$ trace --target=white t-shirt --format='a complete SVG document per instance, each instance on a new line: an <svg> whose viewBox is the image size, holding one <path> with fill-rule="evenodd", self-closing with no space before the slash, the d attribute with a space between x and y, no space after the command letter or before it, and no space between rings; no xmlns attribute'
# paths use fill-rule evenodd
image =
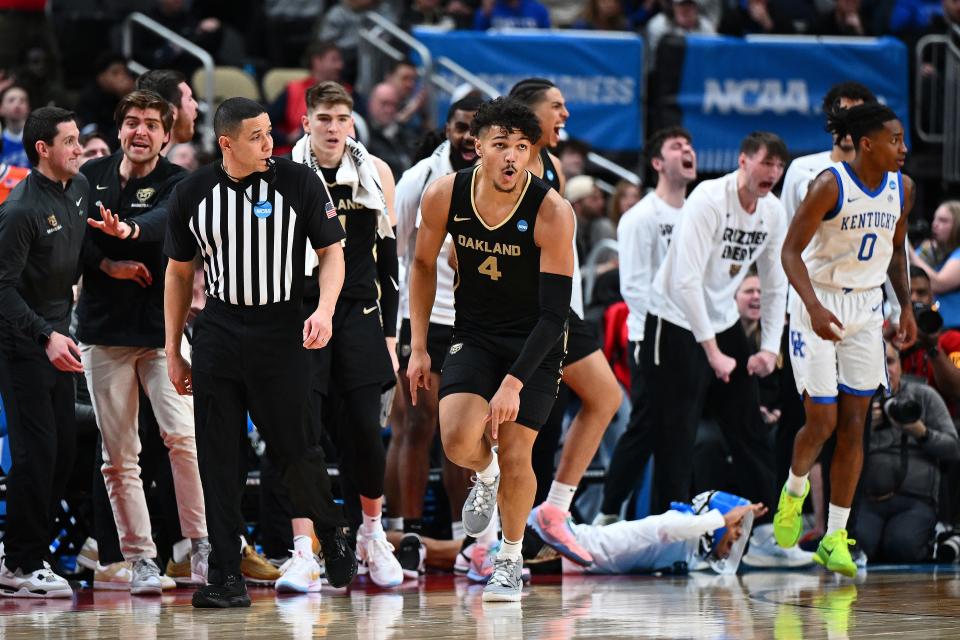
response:
<svg viewBox="0 0 960 640"><path fill-rule="evenodd" d="M399 315L400 319L409 319L409 283L410 265L414 256L416 234L421 220L420 203L424 192L428 186L441 177L454 172L449 159L449 142L445 141L431 154L403 173L396 186L395 197L395 209L397 220L398 255L400 260L400 284ZM453 285L455 273L449 262L453 248L452 240L448 233L437 258L437 283L435 301L429 322L453 327L455 317Z"/></svg>
<svg viewBox="0 0 960 640"><path fill-rule="evenodd" d="M833 164L830 151L826 151L796 158L791 163L786 172L780 198L782 204L786 212L788 224L792 219L797 209L804 198L812 181L824 170Z"/></svg>
<svg viewBox="0 0 960 640"><path fill-rule="evenodd" d="M675 225L679 222L682 209L671 207L652 191L623 214L618 224L617 237L619 252L620 292L629 309L627 324L629 341L639 342L644 340L644 328L654 275L665 259Z"/></svg>
<svg viewBox="0 0 960 640"><path fill-rule="evenodd" d="M692 332L697 342L703 342L728 329L740 320L734 296L751 265L756 263L762 287L761 349L775 353L779 350L785 314L787 280L780 262L780 253L787 227L783 206L772 193L758 200L755 212L751 214L743 210L737 192L737 170L720 178L705 181L696 187L685 203L665 260L655 276L649 312Z"/></svg>

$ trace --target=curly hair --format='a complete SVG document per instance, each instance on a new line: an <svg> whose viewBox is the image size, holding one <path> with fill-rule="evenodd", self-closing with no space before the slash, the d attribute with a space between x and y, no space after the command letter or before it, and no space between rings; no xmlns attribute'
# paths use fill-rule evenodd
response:
<svg viewBox="0 0 960 640"><path fill-rule="evenodd" d="M500 127L511 133L518 132L527 138L532 144L536 144L540 138L542 131L537 117L526 105L515 99L507 97L499 97L483 103L479 108L471 124L470 133L475 137L491 127Z"/></svg>
<svg viewBox="0 0 960 640"><path fill-rule="evenodd" d="M883 128L884 123L898 119L896 113L888 107L878 102L867 102L844 110L838 107L831 110L827 115L827 121L826 130L835 135L838 140L850 135L855 148L859 150L860 140Z"/></svg>

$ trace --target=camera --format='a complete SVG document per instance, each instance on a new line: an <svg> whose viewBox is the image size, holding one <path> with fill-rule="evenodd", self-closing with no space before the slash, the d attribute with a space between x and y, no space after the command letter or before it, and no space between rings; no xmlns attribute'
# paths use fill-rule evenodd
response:
<svg viewBox="0 0 960 640"><path fill-rule="evenodd" d="M926 305L918 302L913 302L913 309L918 330L924 334L931 335L935 334L942 329L944 322L943 318L939 312L939 302L930 305Z"/></svg>
<svg viewBox="0 0 960 640"><path fill-rule="evenodd" d="M899 424L909 424L915 422L921 418L922 412L921 405L916 401L912 399L899 398L895 396L888 399L883 406L883 410L889 419Z"/></svg>

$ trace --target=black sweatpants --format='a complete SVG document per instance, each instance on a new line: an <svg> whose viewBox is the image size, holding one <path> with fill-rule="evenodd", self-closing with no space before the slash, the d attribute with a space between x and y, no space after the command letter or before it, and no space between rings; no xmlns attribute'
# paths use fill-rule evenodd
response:
<svg viewBox="0 0 960 640"><path fill-rule="evenodd" d="M538 505L546 501L554 476L558 451L563 429L563 420L570 400L571 392L568 386L561 382L558 389L557 397L550 415L539 431L532 450L531 459L532 466L537 482L537 487L534 505Z"/></svg>
<svg viewBox="0 0 960 640"><path fill-rule="evenodd" d="M715 337L720 350L737 361L737 366L726 384L716 378L703 350L691 332L652 315L648 315L645 328L645 338L641 350L641 367L647 390L636 425L622 436L615 450L605 485L604 512L615 514L642 474L649 456L655 457L653 513L661 513L669 509L671 501L687 501L691 498L693 454L696 431L708 396L711 401L711 410L728 442L736 469L738 485L750 501L775 504L774 461L767 430L760 417L757 380L746 372L747 362L753 351L739 322Z"/></svg>
<svg viewBox="0 0 960 640"><path fill-rule="evenodd" d="M54 506L62 496L73 466L76 450L76 435L74 374L59 371L49 361L43 348L23 337L6 335L3 339L6 368L0 363L0 387L7 414L12 463L7 479L7 530L4 541L7 568L31 572L42 568L44 558L49 554L50 524Z"/></svg>
<svg viewBox="0 0 960 640"><path fill-rule="evenodd" d="M646 448L646 438L643 430L639 428L645 399L646 389L641 362L642 342L630 341L628 345L628 359L630 367L631 385L630 393L631 411L626 429L618 441L607 474L607 478L601 510L604 514L619 514L622 503L635 488L643 474L634 474L631 470L627 476L628 468L622 463L629 461L644 467L651 452ZM617 474L617 479L613 479L611 474Z"/></svg>
<svg viewBox="0 0 960 640"><path fill-rule="evenodd" d="M342 525L341 509L334 503L321 447L310 445L308 434L310 370L307 351L302 345L302 324L299 304L281 303L255 307L234 307L209 298L207 305L196 321L193 336L193 382L199 469L204 490L208 531L213 549L210 562L210 582L216 584L230 575L240 576L241 495L245 480L246 428L248 411L267 447L267 454L278 468L294 510L292 516L310 518L319 532Z"/></svg>

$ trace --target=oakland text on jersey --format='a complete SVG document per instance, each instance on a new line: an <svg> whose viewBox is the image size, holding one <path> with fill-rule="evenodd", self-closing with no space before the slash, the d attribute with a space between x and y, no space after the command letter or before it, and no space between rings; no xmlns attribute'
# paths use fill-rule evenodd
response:
<svg viewBox="0 0 960 640"><path fill-rule="evenodd" d="M879 229L894 230L900 215L895 213L876 211L872 211L850 215L843 216L841 220L841 230Z"/></svg>
<svg viewBox="0 0 960 640"><path fill-rule="evenodd" d="M486 253L513 256L521 256L521 249L519 245L496 242L491 242L466 236L463 234L457 234L457 244L462 247Z"/></svg>

